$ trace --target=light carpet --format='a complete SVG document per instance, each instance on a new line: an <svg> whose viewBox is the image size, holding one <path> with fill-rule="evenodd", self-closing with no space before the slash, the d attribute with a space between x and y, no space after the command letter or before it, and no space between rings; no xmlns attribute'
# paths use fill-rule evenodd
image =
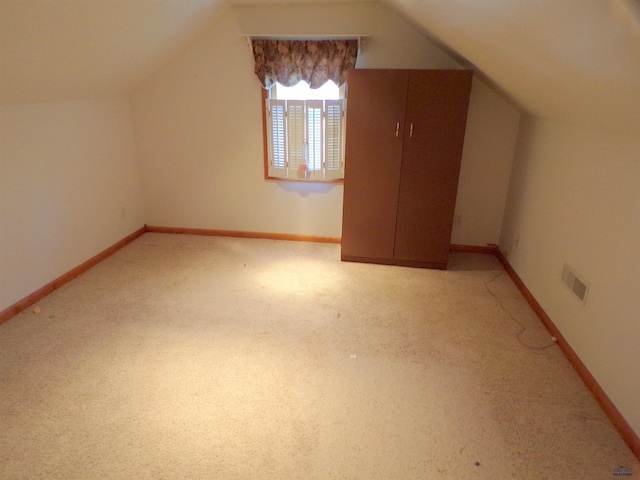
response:
<svg viewBox="0 0 640 480"><path fill-rule="evenodd" d="M0 479L348 479L608 479L621 464L640 476L640 465L494 257L488 255L452 254L449 271L442 271L340 262L340 245L148 233L38 303L39 313L29 309L0 326Z"/></svg>

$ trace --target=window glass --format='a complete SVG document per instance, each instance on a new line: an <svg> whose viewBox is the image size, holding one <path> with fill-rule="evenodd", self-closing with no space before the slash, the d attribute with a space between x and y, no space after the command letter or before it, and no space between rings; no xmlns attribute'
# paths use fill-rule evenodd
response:
<svg viewBox="0 0 640 480"><path fill-rule="evenodd" d="M279 83L274 87L273 98L288 100L313 100L330 99L332 100L340 98L340 89L333 81L329 80L324 85L317 89L311 89L307 83L302 81L291 87L286 87L279 84Z"/></svg>

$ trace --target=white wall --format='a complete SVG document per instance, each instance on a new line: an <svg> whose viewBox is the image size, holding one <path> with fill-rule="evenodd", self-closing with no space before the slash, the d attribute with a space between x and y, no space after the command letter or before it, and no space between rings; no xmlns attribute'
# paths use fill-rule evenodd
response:
<svg viewBox="0 0 640 480"><path fill-rule="evenodd" d="M476 77L474 77L470 101L455 212L456 218L452 233L452 244L484 246L490 243L496 245L499 241L521 113Z"/></svg>
<svg viewBox="0 0 640 480"><path fill-rule="evenodd" d="M253 58L245 37L249 34L315 35L369 34L357 63L357 68L461 68L458 64L394 12L376 2L318 5L260 5L234 6L201 37L135 90L132 99L138 149L141 165L148 225L219 229L341 237L342 184L306 184L264 180L260 85L253 71ZM459 207L465 219L455 237L456 243L497 243L510 169L509 151L513 149L518 119L517 113L479 81L474 81L469 145L465 145L461 202ZM475 182L472 177L480 170L484 174L481 182ZM475 226L483 226L478 234Z"/></svg>
<svg viewBox="0 0 640 480"><path fill-rule="evenodd" d="M99 100L4 106L0 107L0 310L5 309L88 259L144 225L144 213L129 101L125 97Z"/></svg>
<svg viewBox="0 0 640 480"><path fill-rule="evenodd" d="M500 246L515 270L587 367L636 432L640 434L640 351L638 344L640 330L640 136L626 136L581 128L551 121L527 118L522 124ZM586 302L583 306L561 283L561 274L565 261L591 285Z"/></svg>

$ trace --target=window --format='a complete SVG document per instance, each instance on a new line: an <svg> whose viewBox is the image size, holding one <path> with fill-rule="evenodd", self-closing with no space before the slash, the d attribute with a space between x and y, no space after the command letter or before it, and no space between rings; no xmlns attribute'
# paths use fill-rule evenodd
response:
<svg viewBox="0 0 640 480"><path fill-rule="evenodd" d="M319 88L311 89L307 83L302 81L291 87L285 87L278 83L264 94L264 104L266 163L265 169L267 177L305 181L332 181L342 179L344 175L344 134L345 110L344 87L339 87L330 80Z"/></svg>
<svg viewBox="0 0 640 480"><path fill-rule="evenodd" d="M254 70L263 88L263 116L266 177L310 181L330 181L343 178L344 164L343 155L344 145L345 101L343 91L335 85L343 86L346 80L347 71L355 67L358 53L359 37L326 39L290 40L249 37L255 62ZM282 85L306 90L312 93L289 95ZM321 95L317 93L330 79L334 86L325 88L335 93Z"/></svg>

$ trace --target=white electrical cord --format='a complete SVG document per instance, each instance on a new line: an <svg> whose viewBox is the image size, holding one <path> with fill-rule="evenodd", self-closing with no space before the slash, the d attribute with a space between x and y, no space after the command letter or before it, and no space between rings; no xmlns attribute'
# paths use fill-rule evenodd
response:
<svg viewBox="0 0 640 480"><path fill-rule="evenodd" d="M500 272L487 282L484 283L487 290L498 302L501 308L507 313L514 323L516 323L520 327L520 331L515 335L519 343L528 348L534 350L544 350L552 347L557 344L557 339L552 336L551 339L552 343L542 346L533 346L528 344L521 339L521 335L525 334L526 326L522 323L506 308L501 300L493 293L489 287L490 284L503 274L503 272Z"/></svg>

